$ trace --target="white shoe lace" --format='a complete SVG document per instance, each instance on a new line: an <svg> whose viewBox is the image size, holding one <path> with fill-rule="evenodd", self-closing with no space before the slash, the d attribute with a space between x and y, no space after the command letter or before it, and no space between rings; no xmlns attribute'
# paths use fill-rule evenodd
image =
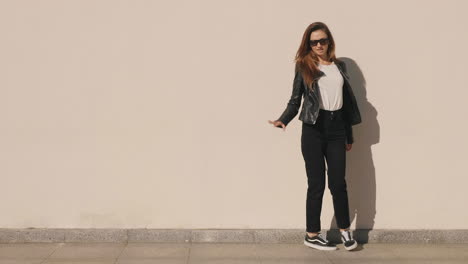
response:
<svg viewBox="0 0 468 264"><path fill-rule="evenodd" d="M352 240L352 237L350 232L349 231L348 229L347 231L343 231L342 234L345 238L346 241Z"/></svg>
<svg viewBox="0 0 468 264"><path fill-rule="evenodd" d="M328 242L328 240L324 237L322 233L319 233L318 236L324 240L326 242Z"/></svg>

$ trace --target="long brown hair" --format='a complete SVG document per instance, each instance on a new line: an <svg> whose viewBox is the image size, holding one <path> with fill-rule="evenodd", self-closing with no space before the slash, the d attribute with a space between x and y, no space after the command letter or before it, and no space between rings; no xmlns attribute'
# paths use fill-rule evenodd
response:
<svg viewBox="0 0 468 264"><path fill-rule="evenodd" d="M311 47L309 43L311 33L317 30L321 30L325 32L329 40L328 48L327 53L329 60L333 62L337 61L335 54L335 43L332 35L329 29L325 23L321 22L314 22L307 27L305 31L299 48L297 52L294 60L296 64L295 70L301 70L303 78L308 87L312 90L312 85L315 80L319 74L319 70L318 66L319 60L318 56L313 52Z"/></svg>

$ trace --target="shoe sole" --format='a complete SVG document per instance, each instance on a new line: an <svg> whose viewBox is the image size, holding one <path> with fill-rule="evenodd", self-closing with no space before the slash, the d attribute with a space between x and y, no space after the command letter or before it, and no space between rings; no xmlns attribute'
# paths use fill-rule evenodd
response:
<svg viewBox="0 0 468 264"><path fill-rule="evenodd" d="M312 248L320 250L337 250L337 247L326 247L314 244L311 243L304 240L304 245L305 245Z"/></svg>
<svg viewBox="0 0 468 264"><path fill-rule="evenodd" d="M344 246L346 250L350 251L351 250L355 249L357 247L358 243L356 241L353 245L348 247Z"/></svg>

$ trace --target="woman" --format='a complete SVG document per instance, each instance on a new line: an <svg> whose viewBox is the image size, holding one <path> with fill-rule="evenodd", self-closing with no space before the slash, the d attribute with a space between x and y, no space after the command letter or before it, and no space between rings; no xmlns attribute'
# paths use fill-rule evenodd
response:
<svg viewBox="0 0 468 264"><path fill-rule="evenodd" d="M295 117L298 111L303 96L304 100L299 118L302 122L301 149L305 164L308 182L306 205L306 223L307 227L304 244L310 247L321 250L337 250L336 246L331 244L321 233L320 217L325 186L325 159L327 164L328 186L333 197L333 203L335 215L345 249L351 250L357 247L357 243L353 238L349 230L350 224L348 197L345 177L346 151L351 150L353 142L352 126L361 123L361 118L354 94L351 88L344 63L335 57L335 43L331 33L327 26L321 22L315 22L308 26L304 33L303 38L295 59L296 64L292 95L283 114L275 121L268 121L276 127L281 127L284 131L288 123Z"/></svg>

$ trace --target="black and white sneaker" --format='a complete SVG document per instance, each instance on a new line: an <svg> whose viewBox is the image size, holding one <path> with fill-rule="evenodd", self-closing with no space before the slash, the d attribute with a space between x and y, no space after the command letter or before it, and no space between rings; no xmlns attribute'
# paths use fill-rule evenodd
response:
<svg viewBox="0 0 468 264"><path fill-rule="evenodd" d="M320 250L336 250L337 248L336 246L331 244L329 241L324 238L320 232L319 231L318 235L311 237L306 233L304 243L306 246L314 248Z"/></svg>
<svg viewBox="0 0 468 264"><path fill-rule="evenodd" d="M347 231L341 231L341 239L344 245L345 249L349 251L354 249L357 247L358 243L353 239L349 230L345 230Z"/></svg>

